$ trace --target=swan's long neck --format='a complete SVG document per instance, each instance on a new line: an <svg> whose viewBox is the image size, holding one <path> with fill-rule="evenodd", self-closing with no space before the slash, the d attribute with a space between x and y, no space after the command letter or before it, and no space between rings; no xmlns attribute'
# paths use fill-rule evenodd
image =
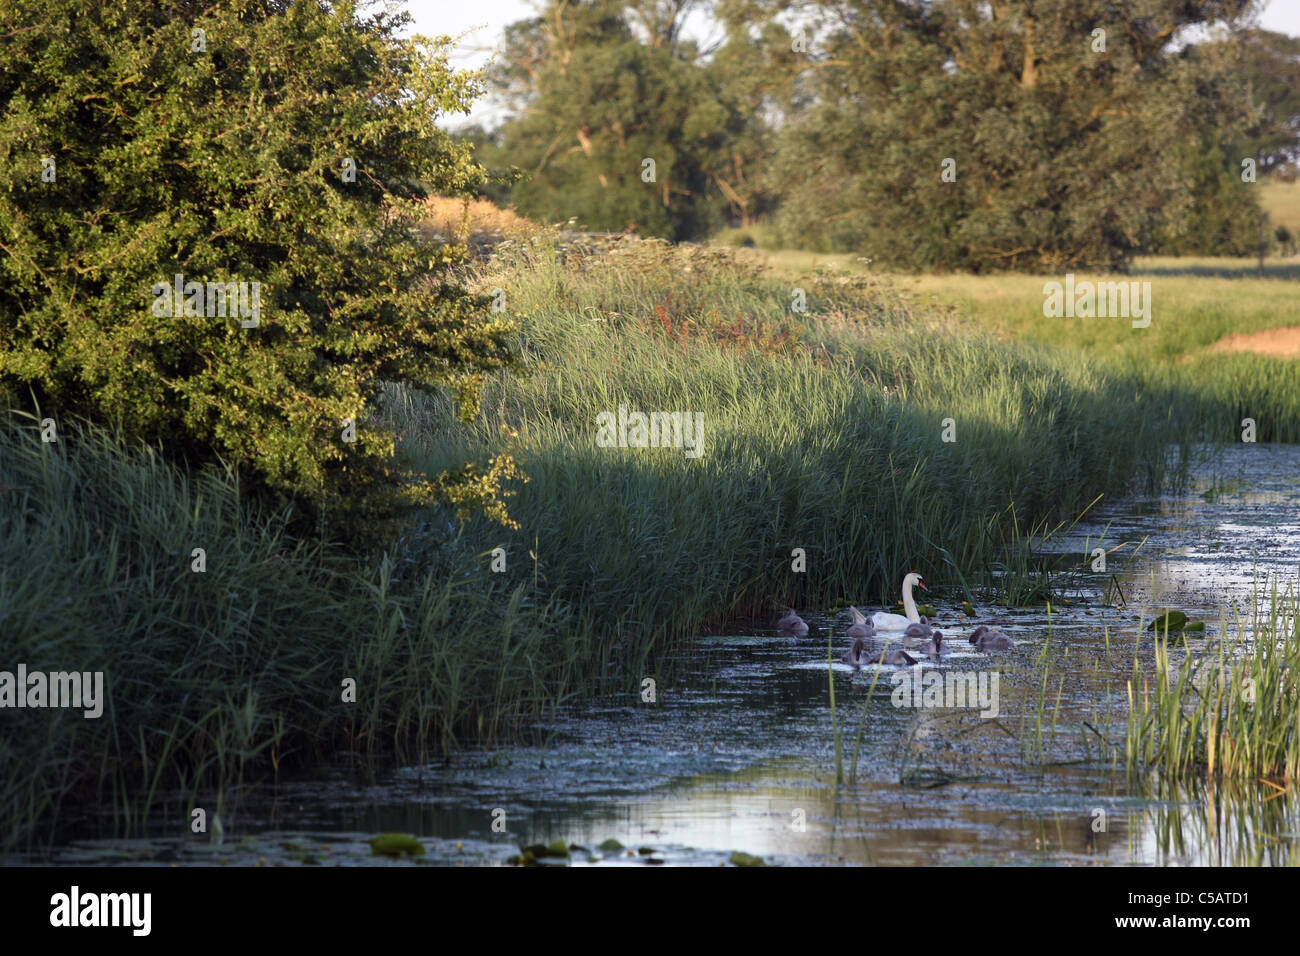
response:
<svg viewBox="0 0 1300 956"><path fill-rule="evenodd" d="M905 613L908 620L913 623L919 623L919 616L912 592L913 586L910 581L903 589L902 595Z"/></svg>

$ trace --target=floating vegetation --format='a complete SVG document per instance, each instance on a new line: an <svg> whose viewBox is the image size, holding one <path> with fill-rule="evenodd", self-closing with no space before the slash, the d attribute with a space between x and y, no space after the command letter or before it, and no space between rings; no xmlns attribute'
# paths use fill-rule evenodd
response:
<svg viewBox="0 0 1300 956"><path fill-rule="evenodd" d="M509 857L506 861L508 865L524 866L568 865L571 860L570 847L562 840L557 840L549 844L537 844L521 847L519 855Z"/></svg>
<svg viewBox="0 0 1300 956"><path fill-rule="evenodd" d="M389 833L374 837L369 841L373 855L381 855L395 857L425 854L426 850L420 840L413 836L408 834Z"/></svg>
<svg viewBox="0 0 1300 956"><path fill-rule="evenodd" d="M1188 617L1184 612L1170 609L1164 609L1156 613L1156 618L1147 626L1146 630L1172 633L1184 630L1188 622ZM1204 626L1202 622L1202 631Z"/></svg>

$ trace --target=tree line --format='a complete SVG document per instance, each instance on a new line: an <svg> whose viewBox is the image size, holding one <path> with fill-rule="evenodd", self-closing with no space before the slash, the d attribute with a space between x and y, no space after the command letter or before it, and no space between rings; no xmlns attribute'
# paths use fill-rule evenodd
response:
<svg viewBox="0 0 1300 956"><path fill-rule="evenodd" d="M783 246L862 253L883 264L915 269L1044 270L1083 267L1122 269L1135 253L1247 255L1256 250L1262 224L1255 184L1300 159L1300 40L1254 27L1257 0L712 0L546 0L536 16L508 26L502 53L487 78L507 118L493 129L473 127L458 134L498 176L489 196L543 222L575 219L585 228L695 241L726 227L765 224Z"/></svg>

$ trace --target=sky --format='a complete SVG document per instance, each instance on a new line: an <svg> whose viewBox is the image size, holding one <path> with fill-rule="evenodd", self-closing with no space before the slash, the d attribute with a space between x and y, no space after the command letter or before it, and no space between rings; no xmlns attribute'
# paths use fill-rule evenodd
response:
<svg viewBox="0 0 1300 956"><path fill-rule="evenodd" d="M499 44L503 28L509 23L535 15L542 4L541 0L422 0L407 0L406 6L414 20L413 32L429 35L457 35L471 31L461 42L458 54L453 60L454 65L461 67L479 66L487 62L493 49ZM1263 28L1300 37L1300 0L1271 0L1261 18L1260 24ZM496 118L490 104L481 103L467 120L492 124Z"/></svg>

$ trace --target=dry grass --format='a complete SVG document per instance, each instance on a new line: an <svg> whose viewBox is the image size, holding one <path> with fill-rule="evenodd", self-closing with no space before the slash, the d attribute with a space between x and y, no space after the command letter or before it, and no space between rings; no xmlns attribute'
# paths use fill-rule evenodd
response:
<svg viewBox="0 0 1300 956"><path fill-rule="evenodd" d="M437 233L447 239L467 240L475 244L511 239L527 239L540 230L535 223L518 215L512 209L502 209L486 199L469 200L445 197L431 197L425 201L425 213L422 218L421 228L427 238Z"/></svg>

